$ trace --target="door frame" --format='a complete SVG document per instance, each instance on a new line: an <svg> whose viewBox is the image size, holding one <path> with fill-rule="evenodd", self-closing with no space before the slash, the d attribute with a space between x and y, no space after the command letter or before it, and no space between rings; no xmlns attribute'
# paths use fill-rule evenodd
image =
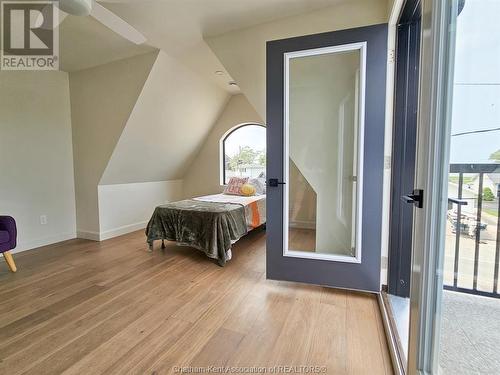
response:
<svg viewBox="0 0 500 375"><path fill-rule="evenodd" d="M411 192L414 186L416 139L417 123L420 45L421 0L406 0L397 23L396 58L395 74L393 136L392 149L391 197L390 210L388 269L388 293L394 295L402 297L409 297L410 291L411 261L411 246L413 219L413 206L400 200L401 196Z"/></svg>
<svg viewBox="0 0 500 375"><path fill-rule="evenodd" d="M449 148L451 129L449 108L451 101L453 68L450 64L454 54L455 27L452 15L457 13L457 1L423 0L422 5L421 69L417 134L417 164L415 178L415 187L424 190L423 208L415 210L412 249L412 265L410 303L410 324L408 370L409 374L426 374L437 373L438 339L439 341L441 297L443 285L442 274L438 271L442 267L447 201L447 186L445 182L448 174Z"/></svg>
<svg viewBox="0 0 500 375"><path fill-rule="evenodd" d="M267 150L268 154L267 169L267 177L282 180L285 176L283 159L284 151L284 54L288 52L320 48L367 41L367 62L365 108L365 139L369 139L363 151L364 159L363 218L362 239L364 245L362 263L348 263L306 258L285 257L283 253L283 198L283 185L267 188L267 231L266 274L269 279L284 280L374 292L380 292L381 235L382 215L385 117L385 102L387 59L387 24L374 25L267 42Z"/></svg>

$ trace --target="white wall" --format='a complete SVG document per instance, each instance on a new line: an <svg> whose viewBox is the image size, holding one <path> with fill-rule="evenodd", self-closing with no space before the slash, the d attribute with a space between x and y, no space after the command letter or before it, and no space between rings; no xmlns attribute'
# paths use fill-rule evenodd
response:
<svg viewBox="0 0 500 375"><path fill-rule="evenodd" d="M156 206L165 203L182 199L182 180L151 182L105 185L98 186L99 204L100 232L93 233L95 240L102 240L145 228Z"/></svg>
<svg viewBox="0 0 500 375"><path fill-rule="evenodd" d="M166 201L181 198L182 185L180 181L195 157L228 99L227 93L215 84L204 79L164 52L138 56L70 74L71 94L73 113L73 139L75 147L75 169L78 237L97 240L132 231L143 226L145 219L144 209L151 215L151 208ZM113 212L123 205L127 205L126 210L117 215Z"/></svg>
<svg viewBox="0 0 500 375"><path fill-rule="evenodd" d="M76 226L75 219L74 185L68 74L63 72L0 72L0 215L11 215L16 219L18 228L18 246L16 250L20 251L68 239L75 237ZM40 215L47 215L47 225L40 225Z"/></svg>
<svg viewBox="0 0 500 375"><path fill-rule="evenodd" d="M387 0L382 0L349 0L334 6L309 13L282 19L206 39L206 41L229 73L235 80L250 102L265 121L266 98L265 94L266 86L265 58L267 41L317 33L370 25L387 22Z"/></svg>
<svg viewBox="0 0 500 375"><path fill-rule="evenodd" d="M219 143L224 134L230 129L242 123L255 123L264 124L262 119L248 101L244 95L240 94L231 97L220 116L213 127L196 157L184 175L184 197L190 197L218 193L222 191L220 183L220 164Z"/></svg>
<svg viewBox="0 0 500 375"><path fill-rule="evenodd" d="M98 184L129 117L156 58L157 53L150 53L92 68L81 71L70 73L70 86L72 117L77 217L77 228L81 236L85 238L85 233L99 232L98 191Z"/></svg>
<svg viewBox="0 0 500 375"><path fill-rule="evenodd" d="M173 180L181 178L195 157L229 98L228 94L213 82L209 82L185 67L180 62L163 52L160 52L150 71L149 75L128 119L100 181L101 184Z"/></svg>

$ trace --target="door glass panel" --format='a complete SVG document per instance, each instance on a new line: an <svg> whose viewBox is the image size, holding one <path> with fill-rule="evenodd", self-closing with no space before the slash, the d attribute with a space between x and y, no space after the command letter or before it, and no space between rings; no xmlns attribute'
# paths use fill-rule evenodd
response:
<svg viewBox="0 0 500 375"><path fill-rule="evenodd" d="M285 54L285 130L285 172L286 176L285 213L285 255L353 262L360 262L360 226L361 158L359 154L362 149L362 116L364 72L364 44L360 43Z"/></svg>
<svg viewBox="0 0 500 375"><path fill-rule="evenodd" d="M486 46L487 41L500 40L500 24L497 19L500 12L500 1L464 1L450 1L453 17L450 30L454 31L456 38L450 65L449 100L450 104L449 117L451 128L450 136L449 173L445 182L450 200L446 212L446 225L443 229L444 245L441 249L442 262L436 271L437 275L443 274L443 287L436 298L436 320L440 329L434 332L436 341L432 345L438 354L434 358L434 368L438 369L440 374L500 374L500 286L499 282L500 264L500 127L500 45L496 43Z"/></svg>

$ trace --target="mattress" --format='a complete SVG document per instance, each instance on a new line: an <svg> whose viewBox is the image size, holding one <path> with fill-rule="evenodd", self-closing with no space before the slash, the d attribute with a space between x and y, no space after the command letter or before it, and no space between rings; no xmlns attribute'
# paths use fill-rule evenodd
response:
<svg viewBox="0 0 500 375"><path fill-rule="evenodd" d="M152 250L154 240L163 240L174 241L179 245L193 247L205 253L209 258L216 259L222 267L231 257L231 246L249 231L265 223L266 217L266 200L264 195L260 196L245 197L221 194L216 194L170 203L156 207L146 229L147 242Z"/></svg>

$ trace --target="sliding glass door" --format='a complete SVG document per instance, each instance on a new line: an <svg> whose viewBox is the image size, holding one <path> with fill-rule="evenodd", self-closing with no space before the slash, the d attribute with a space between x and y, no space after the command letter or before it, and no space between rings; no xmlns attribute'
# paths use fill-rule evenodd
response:
<svg viewBox="0 0 500 375"><path fill-rule="evenodd" d="M438 340L440 329L440 306L443 282L441 270L443 262L443 254L448 190L446 183L449 160L449 144L451 131L449 111L451 100L451 80L453 76L453 65L455 37L454 32L459 1L422 0L422 27L421 50L420 90L418 115L415 189L421 190L421 208L415 209L414 217L412 266L410 300L410 332L408 368L410 374L417 373L438 374Z"/></svg>

